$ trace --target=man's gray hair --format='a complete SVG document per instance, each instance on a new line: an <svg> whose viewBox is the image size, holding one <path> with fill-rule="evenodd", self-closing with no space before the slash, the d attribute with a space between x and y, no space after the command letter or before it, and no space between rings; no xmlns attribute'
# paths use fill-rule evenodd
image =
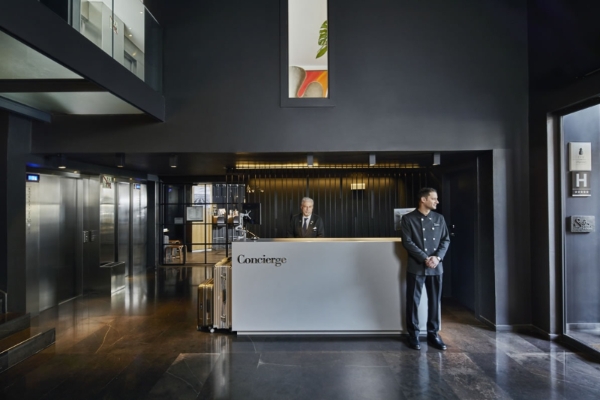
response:
<svg viewBox="0 0 600 400"><path fill-rule="evenodd" d="M303 197L301 201L301 205L302 204L306 202L310 202L314 204L314 200L312 198L308 197Z"/></svg>

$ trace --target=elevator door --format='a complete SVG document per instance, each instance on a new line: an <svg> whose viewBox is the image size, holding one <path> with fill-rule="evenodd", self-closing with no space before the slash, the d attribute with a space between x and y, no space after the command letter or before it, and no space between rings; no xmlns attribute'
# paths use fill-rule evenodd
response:
<svg viewBox="0 0 600 400"><path fill-rule="evenodd" d="M131 199L132 206L131 209L132 232L131 236L132 240L131 252L132 251L132 274L143 272L146 268L147 220L147 188L145 184L132 184Z"/></svg>
<svg viewBox="0 0 600 400"><path fill-rule="evenodd" d="M39 297L37 306L34 298L30 299L28 306L28 312L43 311L77 295L77 288L76 281L78 260L77 243L77 183L75 179L41 174L39 183L28 185L28 189L34 193L29 197L37 204L28 204L28 208L38 210L29 215L27 235L27 268L36 269L38 278Z"/></svg>
<svg viewBox="0 0 600 400"><path fill-rule="evenodd" d="M125 262L125 266L126 276L131 274L130 252L129 254L130 242L130 184L121 182L118 185L118 208L117 212L118 220L118 261L122 261Z"/></svg>
<svg viewBox="0 0 600 400"><path fill-rule="evenodd" d="M61 214L59 229L60 244L59 261L57 273L57 294L59 303L72 298L76 296L76 279L77 273L76 271L78 263L76 250L79 243L79 238L77 204L77 179L63 178L60 180L61 186L61 200L60 202Z"/></svg>

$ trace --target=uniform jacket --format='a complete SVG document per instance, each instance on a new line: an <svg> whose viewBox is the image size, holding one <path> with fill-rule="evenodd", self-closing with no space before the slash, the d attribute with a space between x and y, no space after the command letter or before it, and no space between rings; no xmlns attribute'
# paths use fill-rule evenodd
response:
<svg viewBox="0 0 600 400"><path fill-rule="evenodd" d="M415 210L403 216L401 224L402 229L401 232L402 243L408 253L408 272L418 275L441 275L443 272L443 265L442 261L445 256L450 243L449 233L443 216L433 211L426 216L416 209ZM437 256L441 259L437 267L433 269L429 268L425 265L425 260L430 256Z"/></svg>
<svg viewBox="0 0 600 400"><path fill-rule="evenodd" d="M308 226L308 228L305 233L302 228L303 218L303 214L297 214L290 219L290 223L287 232L287 237L303 238L307 238L324 237L324 224L322 218L315 214L311 215Z"/></svg>

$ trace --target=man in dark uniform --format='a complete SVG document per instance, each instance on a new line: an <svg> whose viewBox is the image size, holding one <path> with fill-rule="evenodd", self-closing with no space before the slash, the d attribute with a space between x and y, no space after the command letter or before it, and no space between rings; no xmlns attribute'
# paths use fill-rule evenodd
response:
<svg viewBox="0 0 600 400"><path fill-rule="evenodd" d="M313 214L314 201L308 197L303 197L301 204L302 213L295 215L291 218L287 233L287 237L304 238L324 237L324 224L322 218L315 214Z"/></svg>
<svg viewBox="0 0 600 400"><path fill-rule="evenodd" d="M441 350L446 350L446 346L438 334L440 326L440 305L442 289L443 260L450 243L449 234L443 216L433 211L439 202L436 190L432 188L424 188L419 191L419 203L418 208L402 217L401 228L402 242L408 253L406 307L406 324L409 336L409 347L420 350L418 310L423 284L425 284L428 299L427 338L429 345Z"/></svg>

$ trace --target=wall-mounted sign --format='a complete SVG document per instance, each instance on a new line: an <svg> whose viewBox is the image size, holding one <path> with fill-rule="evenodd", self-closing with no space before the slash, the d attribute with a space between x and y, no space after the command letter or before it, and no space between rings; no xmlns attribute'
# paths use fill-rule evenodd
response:
<svg viewBox="0 0 600 400"><path fill-rule="evenodd" d="M571 196L576 197L587 197L591 196L591 171L579 171L577 172L571 172Z"/></svg>
<svg viewBox="0 0 600 400"><path fill-rule="evenodd" d="M570 232L577 233L582 233L595 232L595 216L571 216L569 219Z"/></svg>
<svg viewBox="0 0 600 400"><path fill-rule="evenodd" d="M569 164L569 171L592 171L592 165L591 142L568 142Z"/></svg>
<svg viewBox="0 0 600 400"><path fill-rule="evenodd" d="M108 188L108 189L112 188L112 182L114 182L114 178L111 176L106 175L102 175L101 178L101 187L104 188Z"/></svg>
<svg viewBox="0 0 600 400"><path fill-rule="evenodd" d="M28 174L30 173L26 174L26 181L29 182L39 182L40 180L40 175L36 174Z"/></svg>
<svg viewBox="0 0 600 400"><path fill-rule="evenodd" d="M174 224L183 224L183 217L175 217L174 220Z"/></svg>

